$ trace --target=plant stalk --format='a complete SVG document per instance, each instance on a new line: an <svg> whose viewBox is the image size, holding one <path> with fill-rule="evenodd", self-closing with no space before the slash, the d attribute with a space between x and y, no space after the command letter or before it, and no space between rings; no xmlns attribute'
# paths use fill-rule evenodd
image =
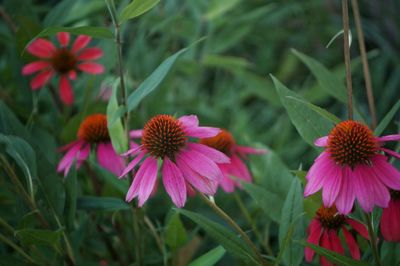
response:
<svg viewBox="0 0 400 266"><path fill-rule="evenodd" d="M367 225L369 235L370 239L370 243L373 255L375 259L375 262L377 266L382 266L378 249L377 244L377 239L376 235L374 231L372 222L371 215L370 213L365 213L365 218Z"/></svg>
<svg viewBox="0 0 400 266"><path fill-rule="evenodd" d="M265 261L262 258L257 248L247 235L235 222L232 218L228 215L213 202L209 199L202 193L199 193L202 199L208 206L212 208L215 213L217 214L229 224L236 232L240 234L243 239L249 246L257 257L257 258L261 265L266 265Z"/></svg>
<svg viewBox="0 0 400 266"><path fill-rule="evenodd" d="M346 72L346 78L347 92L348 104L347 102L348 108L348 119L351 120L353 119L353 113L352 92L352 80L351 76L350 59L350 55L349 34L349 26L348 5L348 0L342 0L342 15L343 19L344 39L344 56Z"/></svg>
<svg viewBox="0 0 400 266"><path fill-rule="evenodd" d="M362 28L361 18L359 9L358 0L352 0L353 13L354 15L356 28L357 32L360 51L363 68L363 72L365 81L365 85L367 94L368 101L371 117L371 127L374 131L377 125L377 120L375 104L372 86L371 78L368 61L366 53L365 43L364 36Z"/></svg>

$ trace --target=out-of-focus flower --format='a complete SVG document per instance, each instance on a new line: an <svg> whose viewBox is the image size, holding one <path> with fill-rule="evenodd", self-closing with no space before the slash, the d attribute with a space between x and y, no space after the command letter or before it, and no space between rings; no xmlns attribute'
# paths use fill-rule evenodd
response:
<svg viewBox="0 0 400 266"><path fill-rule="evenodd" d="M177 207L183 207L186 201L188 190L188 186L192 186L197 190L208 195L212 195L216 192L219 180L223 177L217 163L229 163L229 158L222 153L207 146L189 141L188 137L197 138L203 138L215 136L221 131L217 128L207 127L200 127L198 119L196 115L184 116L177 119L169 115L157 115L147 122L143 131L133 131L131 137L142 137L142 144L138 147L130 150L123 155L130 155L135 157L126 168L121 176L125 175L129 172L144 159L137 172L126 196L126 201L130 201L138 196L138 204L140 208L146 202L156 185L157 175L160 167L162 174L162 179L165 189ZM158 164L158 161L162 162L162 166Z"/></svg>
<svg viewBox="0 0 400 266"><path fill-rule="evenodd" d="M359 222L337 212L337 208L333 205L332 207L328 208L321 206L317 212L316 217L312 219L307 229L308 239L307 237L307 242L344 255L345 252L339 236L339 232L342 231L351 256L356 260L360 260L360 249L354 237L349 231L352 228L364 238L369 239L367 227ZM307 262L312 262L315 251L307 247L305 249L305 258ZM327 261L325 257L320 256L320 262L322 266L333 266L333 264ZM349 229L345 227L347 226L351 227Z"/></svg>
<svg viewBox="0 0 400 266"><path fill-rule="evenodd" d="M118 177L124 168L124 163L123 158L114 151L109 135L107 125L107 117L103 114L94 114L85 118L80 126L77 134L78 140L72 142L63 147L60 148L60 151L66 152L64 156L58 165L57 170L59 172L64 172L64 176L66 176L75 161L77 170L88 157L91 149L91 148L95 148L98 164Z"/></svg>
<svg viewBox="0 0 400 266"><path fill-rule="evenodd" d="M375 205L384 208L388 206L390 198L389 189L400 190L400 172L387 161L387 157L381 154L381 151L400 159L400 154L382 147L388 141L400 141L400 134L379 137L375 137L370 129L362 123L350 120L339 123L333 128L329 135L318 139L314 142L316 146L325 147L325 151L320 154L308 172L306 178L308 181L304 192L304 196L308 196L315 193L322 188L322 194L324 205L329 207L335 204L339 212L343 214L347 214L351 211L356 197L363 211L371 212Z"/></svg>
<svg viewBox="0 0 400 266"><path fill-rule="evenodd" d="M27 47L27 51L31 54L40 58L40 60L32 62L24 66L22 70L22 75L29 75L37 73L35 77L31 80L30 85L32 90L37 90L44 86L54 75L59 75L59 91L62 102L67 105L71 105L74 100L73 92L70 80L76 79L78 70L91 74L99 74L104 72L103 65L91 61L101 57L103 53L101 49L96 47L86 48L92 37L84 35L79 35L74 42L71 47L68 47L70 42L70 33L62 32L56 35L61 47L56 47L53 43L48 40L41 38L36 39Z"/></svg>
<svg viewBox="0 0 400 266"><path fill-rule="evenodd" d="M239 180L235 180L235 178L248 182L252 181L251 175L247 167L240 157L245 159L248 154L263 154L267 151L262 149L257 149L250 147L237 145L231 133L225 130L221 130L219 134L213 137L209 138L204 138L200 140L200 143L208 146L218 150L226 155L230 158L230 163L226 164L218 164L223 174L223 178L221 179L220 184L222 188L225 192L233 192L235 187L241 187Z"/></svg>
<svg viewBox="0 0 400 266"><path fill-rule="evenodd" d="M400 191L391 190L391 199L387 208L384 208L383 211L380 223L380 227L383 237L387 241L396 242L400 242Z"/></svg>

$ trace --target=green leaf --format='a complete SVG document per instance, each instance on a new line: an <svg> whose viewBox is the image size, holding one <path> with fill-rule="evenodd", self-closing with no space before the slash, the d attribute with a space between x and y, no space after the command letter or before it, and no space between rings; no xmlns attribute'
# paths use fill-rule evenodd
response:
<svg viewBox="0 0 400 266"><path fill-rule="evenodd" d="M345 256L341 255L340 254L335 252L304 241L297 241L301 244L314 250L318 255L323 256L328 260L333 263L338 265L347 266L366 266L371 265L368 263L363 261L355 260Z"/></svg>
<svg viewBox="0 0 400 266"><path fill-rule="evenodd" d="M129 95L128 99L127 110L128 112L132 110L150 93L156 89L166 76L172 66L180 55L185 52L189 48L184 48L176 53L169 57L161 63L153 73L147 78L141 84L134 92Z"/></svg>
<svg viewBox="0 0 400 266"><path fill-rule="evenodd" d="M303 213L303 200L302 189L300 181L295 177L292 182L291 187L284 203L282 211L280 227L279 232L279 239L280 247L281 251L284 250L283 255L283 259L286 265L299 265L303 259L304 251L299 244L291 242L291 239L302 239L304 234L303 233L304 231L303 220L298 221L299 217L301 217ZM288 235L290 232L290 237L288 242ZM292 224L294 226L291 228Z"/></svg>
<svg viewBox="0 0 400 266"><path fill-rule="evenodd" d="M222 246L217 246L217 247L209 251L196 259L189 264L189 266L211 266L216 264L224 255L226 251Z"/></svg>
<svg viewBox="0 0 400 266"><path fill-rule="evenodd" d="M278 223L280 222L281 212L283 205L283 201L279 195L269 191L255 184L248 183L246 182L242 182L243 188L256 203L265 213L267 215L274 221Z"/></svg>
<svg viewBox="0 0 400 266"><path fill-rule="evenodd" d="M223 15L223 14L236 6L240 1L241 0L226 0L222 1L218 0L213 0L208 3L209 9L207 13L205 14L205 18L208 20L212 20L218 17Z"/></svg>
<svg viewBox="0 0 400 266"><path fill-rule="evenodd" d="M77 201L77 207L79 210L94 211L110 211L125 210L129 210L130 206L122 200L118 198L104 197L82 196L84 197L79 197Z"/></svg>
<svg viewBox="0 0 400 266"><path fill-rule="evenodd" d="M76 168L73 166L68 174L68 176L64 179L65 191L66 195L64 212L65 216L66 224L69 230L73 230L73 224L76 212L77 198L77 179Z"/></svg>
<svg viewBox="0 0 400 266"><path fill-rule="evenodd" d="M119 109L117 98L117 93L118 87L120 83L120 79L119 78L114 81L112 88L112 94L109 100L107 107L107 123L108 129L112 144L114 148L117 153L121 153L125 152L128 148L128 142L122 122L120 118L115 118L115 114Z"/></svg>
<svg viewBox="0 0 400 266"><path fill-rule="evenodd" d="M293 124L296 128L302 138L309 144L314 148L314 141L318 138L325 136L329 133L329 131L333 126L333 122L314 110L307 107L300 101L293 100L293 98L300 98L297 94L291 91L278 80L273 76L271 75L272 78L283 105L287 111L290 118Z"/></svg>
<svg viewBox="0 0 400 266"><path fill-rule="evenodd" d="M139 16L143 14L151 9L161 1L159 0L134 0L123 9L119 18L119 20L121 23L127 20L132 19Z"/></svg>
<svg viewBox="0 0 400 266"><path fill-rule="evenodd" d="M28 134L26 130L15 115L8 107L4 102L0 100L0 133L6 135L13 135L18 136L26 140L29 138Z"/></svg>
<svg viewBox="0 0 400 266"><path fill-rule="evenodd" d="M59 248L60 240L62 234L62 230L53 231L49 230L29 229L21 229L23 230L19 230L15 231L15 233L16 237L20 240L23 245L41 245L54 247L56 250Z"/></svg>
<svg viewBox="0 0 400 266"><path fill-rule="evenodd" d="M346 88L343 82L340 80L322 64L316 60L292 48L292 52L306 65L316 78L321 88L334 97L344 103L347 101L347 97Z"/></svg>
<svg viewBox="0 0 400 266"><path fill-rule="evenodd" d="M179 213L175 212L171 217L166 227L165 237L165 241L167 245L168 245L174 250L181 246L186 242L187 238L186 230L185 229L180 218Z"/></svg>
<svg viewBox="0 0 400 266"><path fill-rule="evenodd" d="M400 101L399 99L396 103L385 116L374 131L374 135L377 136L381 135L388 125L394 116L397 112L400 107Z"/></svg>
<svg viewBox="0 0 400 266"><path fill-rule="evenodd" d="M212 221L205 217L199 214L185 210L179 208L178 212L184 215L196 223L200 226L212 237L218 242L229 252L234 256L247 260L251 260L253 263L258 264L257 260L252 252L249 247L245 244L243 240L236 235L230 230L227 229L223 226L217 223Z"/></svg>

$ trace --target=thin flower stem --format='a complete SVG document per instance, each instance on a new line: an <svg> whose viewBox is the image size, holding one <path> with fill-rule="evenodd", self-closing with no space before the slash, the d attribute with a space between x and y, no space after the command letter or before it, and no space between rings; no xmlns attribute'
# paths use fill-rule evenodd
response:
<svg viewBox="0 0 400 266"><path fill-rule="evenodd" d="M232 218L228 215L213 202L209 199L202 193L199 193L203 201L214 210L216 214L217 214L223 219L236 231L241 235L243 239L249 246L257 257L257 258L261 265L266 265L265 261L262 258L257 248L244 231L234 222Z"/></svg>
<svg viewBox="0 0 400 266"><path fill-rule="evenodd" d="M271 256L273 256L274 255L272 250L268 243L269 242L263 241L261 234L254 223L254 221L251 217L244 204L239 194L237 193L233 193L235 199L243 215L251 227L254 233L258 240L262 245L265 251Z"/></svg>
<svg viewBox="0 0 400 266"><path fill-rule="evenodd" d="M57 95L57 93L53 85L52 84L48 84L48 87L50 91L54 105L56 105L57 110L58 108L59 113L63 114L64 110L64 108L63 104L60 100Z"/></svg>
<svg viewBox="0 0 400 266"><path fill-rule="evenodd" d="M369 235L370 239L370 243L373 255L375 259L375 262L377 266L382 266L378 249L377 244L377 239L376 235L374 231L372 222L371 215L370 213L365 213L365 218L367 225Z"/></svg>
<svg viewBox="0 0 400 266"><path fill-rule="evenodd" d="M141 243L142 243L140 231L139 220L140 216L139 209L135 207L133 210L133 224L134 228L135 244L136 242L135 247L136 261L137 265L142 266L144 265L142 253L142 247Z"/></svg>
<svg viewBox="0 0 400 266"><path fill-rule="evenodd" d="M349 34L349 26L348 5L348 0L342 0L342 14L343 18L344 38L344 54L346 73L347 96L348 98L348 119L351 120L353 119L353 113L352 92L352 80L351 76L350 59L350 55Z"/></svg>
<svg viewBox="0 0 400 266"><path fill-rule="evenodd" d="M371 117L371 129L375 129L377 124L377 120L375 104L373 92L371 79L368 61L367 57L366 52L364 37L359 9L358 0L352 0L353 13L354 15L356 28L358 37L358 41L359 45L363 68L365 83L367 94L368 101Z"/></svg>

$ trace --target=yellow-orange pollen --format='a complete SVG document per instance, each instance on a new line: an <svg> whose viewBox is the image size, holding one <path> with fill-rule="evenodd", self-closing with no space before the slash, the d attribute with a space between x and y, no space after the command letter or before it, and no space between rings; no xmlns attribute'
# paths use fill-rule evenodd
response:
<svg viewBox="0 0 400 266"><path fill-rule="evenodd" d="M345 220L345 216L338 213L338 212L335 206L333 205L334 206L328 208L323 206L320 207L317 212L317 217L321 223L324 228L334 229L338 229L344 224Z"/></svg>
<svg viewBox="0 0 400 266"><path fill-rule="evenodd" d="M143 129L142 142L143 145L149 153L153 156L163 158L166 156L172 160L175 160L175 156L181 149L185 147L187 139L183 130L181 122L172 116L168 115L157 115L147 122Z"/></svg>
<svg viewBox="0 0 400 266"><path fill-rule="evenodd" d="M208 138L204 138L200 140L200 143L208 146L218 150L229 156L231 155L232 147L233 146L235 142L233 136L229 132L225 130L221 130L221 132L217 135L213 137Z"/></svg>
<svg viewBox="0 0 400 266"><path fill-rule="evenodd" d="M390 193L392 201L393 200L400 200L400 191L392 190L390 188Z"/></svg>
<svg viewBox="0 0 400 266"><path fill-rule="evenodd" d="M75 69L77 61L76 57L72 52L65 48L58 48L54 53L51 59L51 63L54 69L59 73L64 74L69 72L70 71Z"/></svg>
<svg viewBox="0 0 400 266"><path fill-rule="evenodd" d="M378 150L379 145L375 139L371 130L363 124L352 120L348 120L340 123L333 128L329 135L327 148L329 153L336 163L342 166L349 166L352 168L360 164L370 164L370 159Z"/></svg>
<svg viewBox="0 0 400 266"><path fill-rule="evenodd" d="M107 120L106 115L102 114L95 114L88 116L81 124L79 128L78 133L77 135L79 139L82 139L90 143L95 143L109 141L110 139L107 126Z"/></svg>

